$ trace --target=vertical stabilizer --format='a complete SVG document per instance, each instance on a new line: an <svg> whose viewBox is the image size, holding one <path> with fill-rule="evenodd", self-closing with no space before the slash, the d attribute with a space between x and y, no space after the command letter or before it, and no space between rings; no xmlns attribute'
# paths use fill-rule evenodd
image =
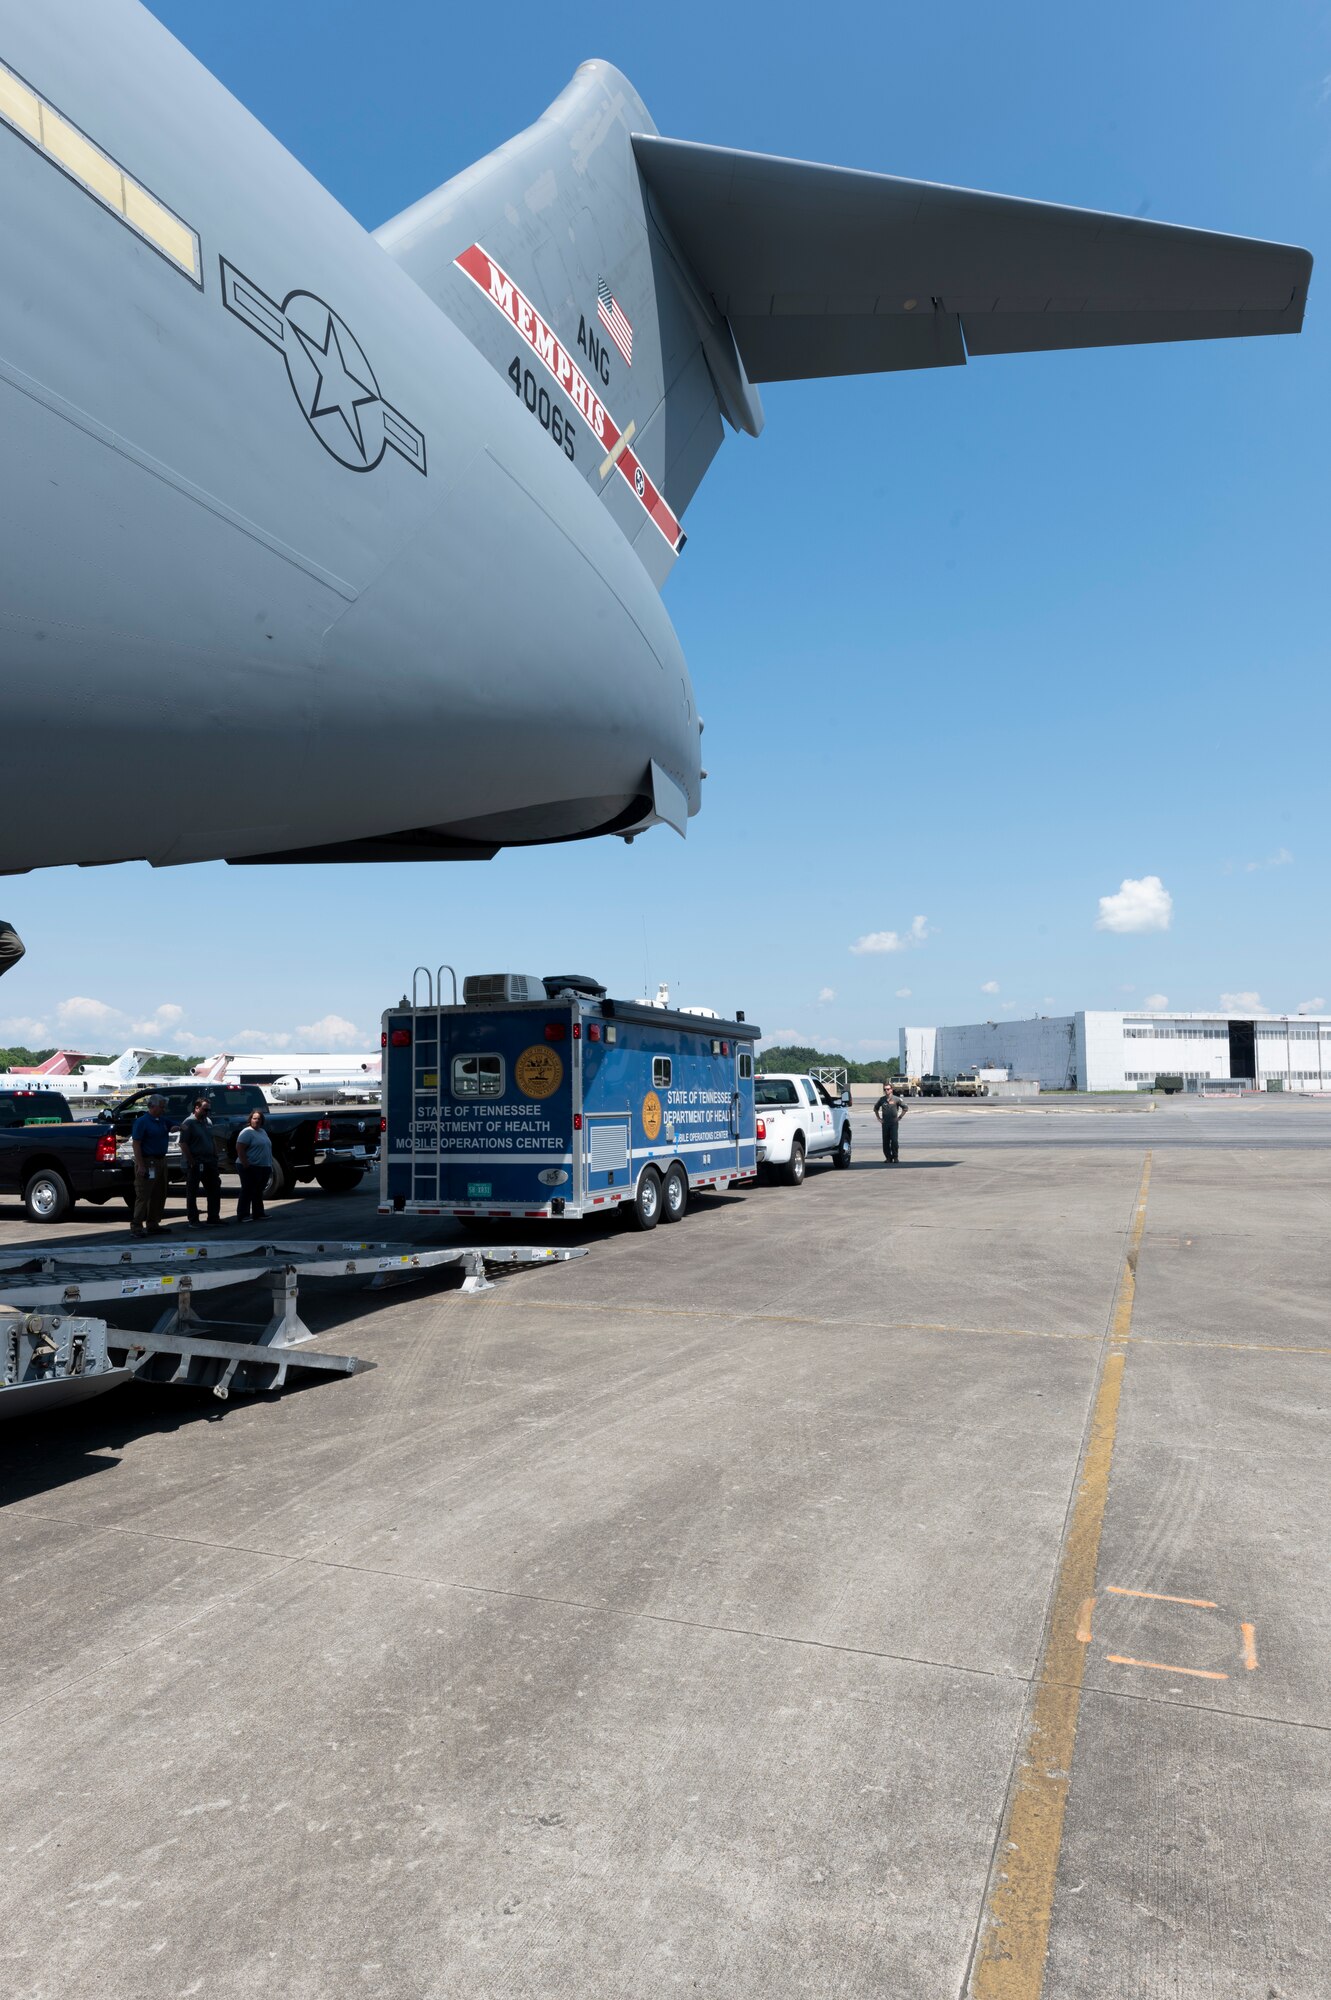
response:
<svg viewBox="0 0 1331 2000"><path fill-rule="evenodd" d="M566 90L536 124L378 230L377 239L487 357L613 515L659 586L685 540L680 518L723 439L722 419L756 434L763 417L726 322L694 279L666 224L654 215L631 142L657 130L636 91L616 69L600 61L582 64Z"/></svg>

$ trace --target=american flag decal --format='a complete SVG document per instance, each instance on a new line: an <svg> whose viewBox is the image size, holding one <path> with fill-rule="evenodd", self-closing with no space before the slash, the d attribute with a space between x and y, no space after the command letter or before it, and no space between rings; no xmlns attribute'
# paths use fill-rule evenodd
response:
<svg viewBox="0 0 1331 2000"><path fill-rule="evenodd" d="M633 331L630 322L613 296L603 277L598 277L598 315L628 365L632 364Z"/></svg>

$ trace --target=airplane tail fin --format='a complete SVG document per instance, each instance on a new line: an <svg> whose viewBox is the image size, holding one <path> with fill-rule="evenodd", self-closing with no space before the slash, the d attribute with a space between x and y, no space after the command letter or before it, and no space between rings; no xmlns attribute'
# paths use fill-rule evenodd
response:
<svg viewBox="0 0 1331 2000"><path fill-rule="evenodd" d="M60 1050L40 1064L22 1067L13 1073L46 1077L72 1076L75 1065L86 1059L81 1051Z"/></svg>
<svg viewBox="0 0 1331 2000"><path fill-rule="evenodd" d="M139 1076L155 1051L130 1047L105 1067L102 1073L105 1078L120 1083L130 1083Z"/></svg>
<svg viewBox="0 0 1331 2000"><path fill-rule="evenodd" d="M764 420L755 382L945 366L992 354L1299 331L1312 267L1308 253L1290 246L661 137L630 83L607 62L587 62L537 123L376 231L378 241L486 356L612 512L659 585L684 544L680 518L723 439L722 421L756 436Z"/></svg>
<svg viewBox="0 0 1331 2000"><path fill-rule="evenodd" d="M722 417L756 436L764 418L725 320L698 285L667 229L653 214L634 152L633 135L657 130L633 86L608 63L588 62L535 125L376 231L377 240L482 351L612 513L659 586L685 542L680 518L723 439Z"/></svg>
<svg viewBox="0 0 1331 2000"><path fill-rule="evenodd" d="M220 1082L224 1080L227 1067L231 1059L230 1055L219 1053L195 1065L191 1073L196 1078L203 1082Z"/></svg>

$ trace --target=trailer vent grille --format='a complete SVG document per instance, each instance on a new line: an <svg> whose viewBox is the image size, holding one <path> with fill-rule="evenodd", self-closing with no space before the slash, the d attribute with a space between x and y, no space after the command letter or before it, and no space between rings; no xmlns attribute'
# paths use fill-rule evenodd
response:
<svg viewBox="0 0 1331 2000"><path fill-rule="evenodd" d="M463 981L463 999L466 1006L500 1003L543 1003L547 997L544 983L538 976L509 974L469 975Z"/></svg>

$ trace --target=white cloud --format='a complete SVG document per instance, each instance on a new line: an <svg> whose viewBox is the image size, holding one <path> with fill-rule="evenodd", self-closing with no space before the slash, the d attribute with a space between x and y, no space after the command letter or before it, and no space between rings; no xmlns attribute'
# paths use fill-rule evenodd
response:
<svg viewBox="0 0 1331 2000"><path fill-rule="evenodd" d="M1159 993L1146 995L1143 1005L1146 1011L1159 1011L1166 1010L1168 1006L1168 1000L1166 995Z"/></svg>
<svg viewBox="0 0 1331 2000"><path fill-rule="evenodd" d="M1325 999L1321 996L1316 996L1311 999L1300 1002L1297 1009L1298 1014L1316 1014L1322 1012L1325 1006Z"/></svg>
<svg viewBox="0 0 1331 2000"><path fill-rule="evenodd" d="M990 980L982 983L979 990L984 994L993 995L998 993L1000 989L998 981Z"/></svg>
<svg viewBox="0 0 1331 2000"><path fill-rule="evenodd" d="M1254 991L1220 993L1219 999L1221 1010L1227 1013L1258 1013L1265 1012L1260 994Z"/></svg>
<svg viewBox="0 0 1331 2000"><path fill-rule="evenodd" d="M858 1049L870 1054L886 1052L897 1054L900 1045L897 1040L875 1039L861 1039L855 1044Z"/></svg>
<svg viewBox="0 0 1331 2000"><path fill-rule="evenodd" d="M161 1037L173 1033L184 1018L184 1009L175 1003L161 1003L148 1018L131 1022L132 1033L148 1037ZM175 1039L181 1038L176 1034Z"/></svg>
<svg viewBox="0 0 1331 2000"><path fill-rule="evenodd" d="M1168 930L1172 917L1172 898L1158 875L1149 875L1139 879L1123 878L1119 892L1099 898L1099 914L1095 924L1096 929L1125 934Z"/></svg>
<svg viewBox="0 0 1331 2000"><path fill-rule="evenodd" d="M1017 1003L1009 1001L1002 1003L1001 1011L1014 1011L1016 1007Z"/></svg>
<svg viewBox="0 0 1331 2000"><path fill-rule="evenodd" d="M1041 1004L1045 1006L1052 1006L1054 1003L1054 996L1044 996L1042 1000Z"/></svg>
<svg viewBox="0 0 1331 2000"><path fill-rule="evenodd" d="M836 997L836 993L834 989L829 986L824 986L820 991L818 995L819 1004L827 1004L835 1001Z"/></svg>
<svg viewBox="0 0 1331 2000"><path fill-rule="evenodd" d="M276 1034L261 1030L246 1029L237 1032L225 1038L225 1049L231 1052L239 1052L250 1050L284 1049L289 1047L292 1038L290 1034Z"/></svg>
<svg viewBox="0 0 1331 2000"><path fill-rule="evenodd" d="M58 1003L57 1016L61 1026L99 1029L124 1019L119 1011L102 1001L86 996L74 996Z"/></svg>
<svg viewBox="0 0 1331 2000"><path fill-rule="evenodd" d="M47 1032L47 1024L42 1020L29 1017L11 1017L0 1020L0 1034L15 1038L15 1046L34 1046L44 1044Z"/></svg>
<svg viewBox="0 0 1331 2000"><path fill-rule="evenodd" d="M1288 849L1282 846L1272 855L1263 860L1252 860L1244 864L1245 872L1251 873L1271 868L1292 864L1294 857Z"/></svg>
<svg viewBox="0 0 1331 2000"><path fill-rule="evenodd" d="M353 1048L364 1042L364 1037L353 1022L334 1013L329 1013L317 1021L297 1028L297 1036L313 1050Z"/></svg>
<svg viewBox="0 0 1331 2000"><path fill-rule="evenodd" d="M903 987L896 990L895 997L902 999L912 997L912 990L908 987Z"/></svg>
<svg viewBox="0 0 1331 2000"><path fill-rule="evenodd" d="M854 955L871 955L892 953L908 949L922 944L929 934L927 919L920 915L913 918L909 931L905 933L888 930L865 934L848 948Z"/></svg>

